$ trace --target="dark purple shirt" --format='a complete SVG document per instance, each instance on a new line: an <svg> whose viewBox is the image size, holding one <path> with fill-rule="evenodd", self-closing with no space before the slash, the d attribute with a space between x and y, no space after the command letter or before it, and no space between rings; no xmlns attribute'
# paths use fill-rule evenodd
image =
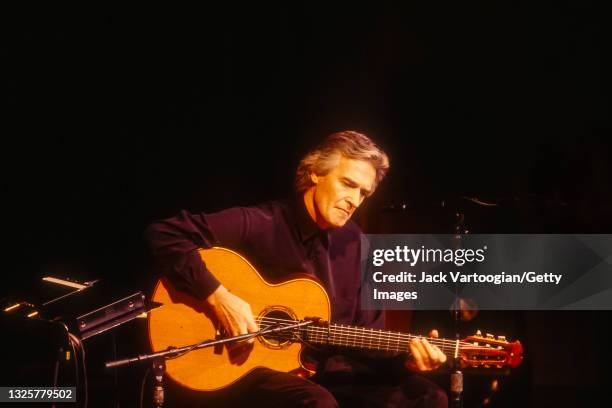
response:
<svg viewBox="0 0 612 408"><path fill-rule="evenodd" d="M306 273L315 277L323 284L329 296L332 307L332 322L337 323L380 328L384 326L384 315L381 311L360 310L361 231L355 223L350 220L342 227L322 231L311 218L301 200L271 201L255 207L237 207L210 214L192 214L183 210L175 217L153 223L147 230L146 235L154 253L165 274L180 288L202 299L210 295L220 284L202 262L196 249L221 246L233 249L245 256L266 279L272 281L287 280L293 273Z"/></svg>

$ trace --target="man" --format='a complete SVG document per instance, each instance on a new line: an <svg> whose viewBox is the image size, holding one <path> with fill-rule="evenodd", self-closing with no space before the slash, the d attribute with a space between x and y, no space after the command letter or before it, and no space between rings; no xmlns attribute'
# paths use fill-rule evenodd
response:
<svg viewBox="0 0 612 408"><path fill-rule="evenodd" d="M206 269L196 250L213 246L229 247L246 256L261 274L269 280L283 279L296 272L309 273L321 282L329 295L332 307L332 322L378 328L384 328L384 315L382 311L360 310L360 280L361 251L360 230L350 218L366 198L372 194L390 166L386 154L365 135L354 131L345 131L330 135L325 141L302 159L296 173L296 200L268 202L259 206L231 208L214 214L192 214L182 211L177 217L152 224L147 231L147 237L160 267L175 286L200 298L216 317L227 333L235 335L258 331L249 303L234 295ZM334 406L340 405L389 406L447 406L446 394L434 384L410 372L434 370L447 359L440 349L423 339L410 342L411 356L384 356L368 353L330 349L313 353L318 369L313 381L267 369L256 370L225 393L223 403L286 406Z"/></svg>

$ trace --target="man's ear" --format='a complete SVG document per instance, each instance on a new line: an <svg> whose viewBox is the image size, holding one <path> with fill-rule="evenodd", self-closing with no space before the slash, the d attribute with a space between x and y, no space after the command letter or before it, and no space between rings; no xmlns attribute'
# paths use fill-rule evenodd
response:
<svg viewBox="0 0 612 408"><path fill-rule="evenodd" d="M311 173L310 174L310 178L313 184L317 184L318 182L318 176L313 172Z"/></svg>

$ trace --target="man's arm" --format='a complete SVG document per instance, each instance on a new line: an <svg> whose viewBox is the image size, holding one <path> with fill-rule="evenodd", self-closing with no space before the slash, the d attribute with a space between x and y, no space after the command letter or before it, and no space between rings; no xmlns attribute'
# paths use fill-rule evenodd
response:
<svg viewBox="0 0 612 408"><path fill-rule="evenodd" d="M243 300L229 292L212 274L206 267L197 251L200 247L206 249L218 245L236 248L243 246L247 242L249 231L250 215L247 209L238 207L211 214L193 214L182 210L177 216L152 223L145 231L145 236L160 271L175 283L179 289L190 292L209 306L226 332L235 335L257 331L258 327L254 320L250 306Z"/></svg>

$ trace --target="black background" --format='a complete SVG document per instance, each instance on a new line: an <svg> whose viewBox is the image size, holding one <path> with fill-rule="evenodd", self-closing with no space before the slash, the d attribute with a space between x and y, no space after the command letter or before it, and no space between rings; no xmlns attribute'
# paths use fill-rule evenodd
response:
<svg viewBox="0 0 612 408"><path fill-rule="evenodd" d="M610 233L612 225L610 123L611 68L606 8L591 2L470 2L360 5L356 4L239 5L193 9L64 9L8 10L3 13L3 98L5 102L1 148L4 281L0 297L27 293L33 283L46 274L111 280L119 286L145 287L149 269L142 231L149 222L184 208L209 212L233 205L248 205L290 194L294 168L303 153L332 131L352 129L368 132L390 155L392 169L378 192L356 217L367 232L448 232L456 209L467 213L466 224L473 232ZM515 397L524 406L557 399L569 406L603 392L605 359L598 353L611 318L607 312L535 313L503 315L531 347ZM464 195L501 204L493 209L470 205ZM435 325L452 327L446 317L436 316Z"/></svg>

